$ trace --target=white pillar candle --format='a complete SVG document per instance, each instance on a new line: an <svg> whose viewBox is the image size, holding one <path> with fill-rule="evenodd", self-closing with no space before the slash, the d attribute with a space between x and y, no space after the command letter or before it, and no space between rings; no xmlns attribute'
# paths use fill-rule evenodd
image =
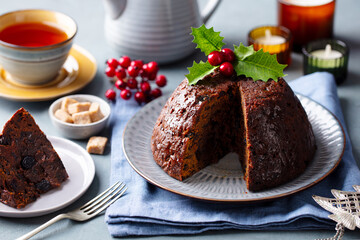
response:
<svg viewBox="0 0 360 240"><path fill-rule="evenodd" d="M286 39L284 37L276 35L272 35L269 29L266 29L265 31L265 35L264 37L260 37L254 40L259 44L266 45L277 45L282 44L286 42Z"/></svg>
<svg viewBox="0 0 360 240"><path fill-rule="evenodd" d="M343 55L342 53L336 50L331 49L331 45L329 44L327 44L325 48L325 49L316 50L310 53L313 57L317 58L319 60L316 62L316 66L322 68L332 68L339 67L341 64L343 60L341 60L341 59Z"/></svg>

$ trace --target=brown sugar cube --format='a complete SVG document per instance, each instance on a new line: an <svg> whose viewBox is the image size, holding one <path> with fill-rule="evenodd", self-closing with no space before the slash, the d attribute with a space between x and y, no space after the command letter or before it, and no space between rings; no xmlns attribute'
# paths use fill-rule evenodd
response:
<svg viewBox="0 0 360 240"><path fill-rule="evenodd" d="M96 154L103 154L106 144L108 139L106 137L94 136L90 138L87 144L87 150L89 153Z"/></svg>
<svg viewBox="0 0 360 240"><path fill-rule="evenodd" d="M67 112L62 109L58 109L54 114L56 118L60 120L61 121L69 123L73 123L74 122L72 116L67 113Z"/></svg>
<svg viewBox="0 0 360 240"><path fill-rule="evenodd" d="M91 105L89 109L90 117L91 117L91 121L94 122L101 120L104 116L102 113L100 109L100 107L99 103L94 102L92 103L91 104Z"/></svg>
<svg viewBox="0 0 360 240"><path fill-rule="evenodd" d="M61 109L66 112L68 113L68 107L70 104L77 103L78 101L74 99L66 97L65 98L61 103Z"/></svg>
<svg viewBox="0 0 360 240"><path fill-rule="evenodd" d="M91 120L90 115L88 111L83 112L75 113L71 116L73 117L74 124L87 124L91 123Z"/></svg>
<svg viewBox="0 0 360 240"><path fill-rule="evenodd" d="M70 115L71 114L87 111L89 110L91 103L89 102L77 102L79 103L74 103L69 105L68 107L68 111Z"/></svg>

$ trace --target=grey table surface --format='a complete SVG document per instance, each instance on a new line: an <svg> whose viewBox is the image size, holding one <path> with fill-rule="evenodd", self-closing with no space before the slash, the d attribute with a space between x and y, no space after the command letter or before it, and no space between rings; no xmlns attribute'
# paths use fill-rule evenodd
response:
<svg viewBox="0 0 360 240"><path fill-rule="evenodd" d="M109 88L110 84L104 74L105 60L111 57L119 57L107 44L103 34L104 12L102 2L93 0L59 0L55 1L43 0L23 0L9 1L1 0L0 14L10 11L21 9L35 8L48 9L63 12L73 17L77 22L79 29L75 42L90 52L98 62L98 70L94 80L79 93L93 94L103 97L105 90ZM358 164L360 165L360 37L360 19L359 15L360 5L360 0L336 0L336 7L334 33L337 39L344 40L350 47L349 73L346 82L337 88L346 123L353 146L353 151ZM215 30L221 31L229 47L240 42L246 43L247 33L254 27L264 25L275 25L277 21L277 0L258 0L254 1L238 0L223 0L219 7L207 24L207 26L213 26ZM87 192L76 202L62 210L44 216L31 218L10 218L0 217L0 239L14 239L28 232L61 212L70 210L81 205L96 195L108 186L109 180L111 150L104 156L92 156L96 166L95 179ZM197 235L185 236L170 236L142 237L134 239L275 239L306 239L323 238L333 236L334 231L246 231L228 230L226 231L212 231ZM68 220L62 220L35 236L34 239L112 239L109 233L103 216L99 216L94 219L84 223L80 223ZM48 108L52 101L38 102L19 102L0 99L0 125L3 125L18 108L24 107L30 111L43 131L48 135L61 136L60 132L52 127L48 114ZM168 77L169 83L164 89L165 93L170 93L182 80L194 58L200 59L202 55L196 52L192 56L173 64L160 67L160 71ZM302 75L302 57L298 54L292 54L293 62L284 72L289 75L285 78L290 81ZM360 231L347 231L343 239L360 239ZM74 141L83 147L87 146L85 141ZM111 129L105 129L102 135L109 136ZM205 0L199 1L200 8L205 5Z"/></svg>

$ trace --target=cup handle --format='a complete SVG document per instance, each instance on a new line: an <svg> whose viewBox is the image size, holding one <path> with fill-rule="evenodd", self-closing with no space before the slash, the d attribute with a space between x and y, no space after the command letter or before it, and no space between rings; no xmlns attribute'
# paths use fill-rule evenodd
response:
<svg viewBox="0 0 360 240"><path fill-rule="evenodd" d="M201 15L201 16L203 23L206 23L214 12L218 6L220 4L221 0L209 0L204 9L202 10Z"/></svg>

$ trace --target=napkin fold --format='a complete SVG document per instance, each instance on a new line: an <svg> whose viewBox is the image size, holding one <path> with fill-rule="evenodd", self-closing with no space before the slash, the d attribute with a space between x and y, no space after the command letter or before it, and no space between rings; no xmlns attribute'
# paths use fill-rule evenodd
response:
<svg viewBox="0 0 360 240"><path fill-rule="evenodd" d="M182 234L195 234L210 230L238 229L251 230L296 230L319 229L333 229L336 224L327 217L329 213L317 205L312 198L312 194L331 197L330 190L334 188L349 191L353 191L352 185L360 184L360 172L353 157L351 143L345 125L337 93L337 88L333 76L327 73L314 73L290 82L290 85L294 91L309 97L329 109L339 120L344 128L346 136L346 146L343 158L336 170L321 182L308 189L284 198L262 203L250 204L229 204L204 202L181 196L161 189L149 183L134 171L125 159L122 148L122 135L126 122L141 108L133 101L117 101L112 110L111 122L113 126L112 136L111 173L111 183L120 180L126 183L128 187L127 193L106 210L106 220L110 234L115 237L128 236Z"/></svg>

